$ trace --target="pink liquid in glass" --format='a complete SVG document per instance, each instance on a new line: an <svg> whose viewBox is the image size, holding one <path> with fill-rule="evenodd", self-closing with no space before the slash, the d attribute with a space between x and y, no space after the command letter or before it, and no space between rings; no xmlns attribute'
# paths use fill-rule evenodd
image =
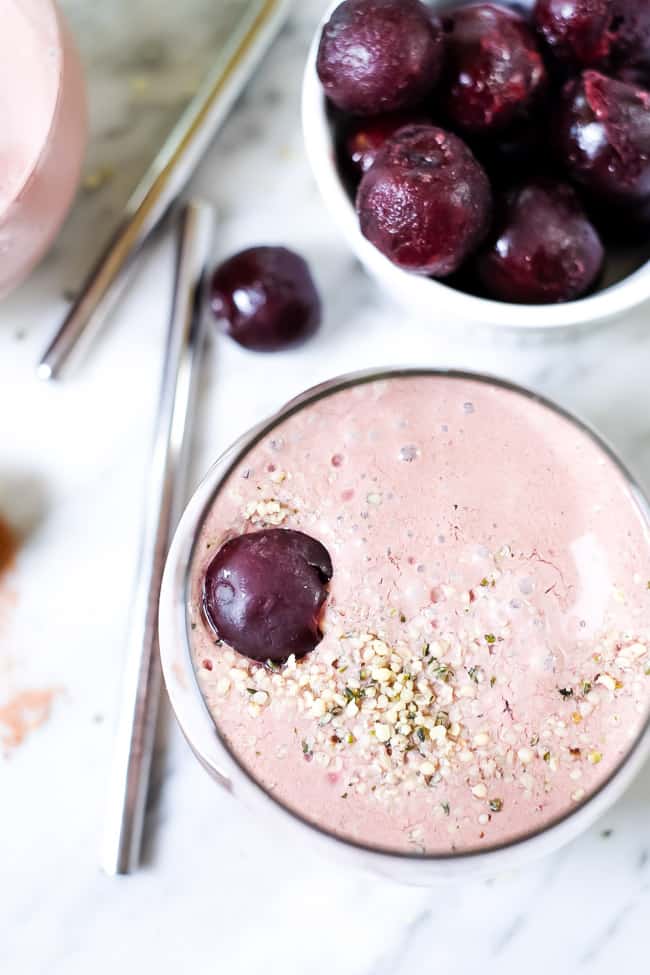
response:
<svg viewBox="0 0 650 975"><path fill-rule="evenodd" d="M86 108L84 82L78 56L68 29L55 5L47 0L8 0L3 6L0 40L0 117L3 121L0 136L0 294L5 294L22 281L46 251L60 228L71 204L78 183L86 141Z"/></svg>
<svg viewBox="0 0 650 975"><path fill-rule="evenodd" d="M200 686L223 741L253 777L280 802L330 833L380 849L435 854L487 849L536 833L576 809L599 789L624 760L647 719L650 700L650 539L647 523L620 468L587 433L566 418L519 392L464 378L415 376L361 383L315 401L280 422L243 456L219 489L198 536L191 569L189 617L192 652ZM323 639L306 658L264 668L216 639L201 610L203 577L214 555L230 537L266 528L287 528L305 532L327 547L335 570L321 623Z"/></svg>

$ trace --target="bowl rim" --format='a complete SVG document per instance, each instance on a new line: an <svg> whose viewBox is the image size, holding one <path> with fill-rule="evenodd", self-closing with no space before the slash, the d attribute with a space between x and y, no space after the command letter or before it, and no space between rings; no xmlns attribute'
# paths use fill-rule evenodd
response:
<svg viewBox="0 0 650 975"><path fill-rule="evenodd" d="M194 754L210 774L227 787L240 794L251 808L260 808L278 822L291 823L306 838L320 843L329 853L410 879L427 874L432 877L451 873L484 872L514 867L558 848L586 830L623 793L650 754L650 712L617 768L584 800L533 833L487 848L425 855L375 848L325 830L265 791L224 742L202 695L192 660L188 612L190 578L196 544L203 521L220 487L248 451L287 417L322 398L359 383L416 376L450 378L479 382L514 392L541 405L567 420L596 444L622 476L645 523L650 528L650 501L611 446L587 423L549 399L521 385L483 373L423 367L396 367L364 370L339 376L307 390L237 439L212 466L193 495L181 519L170 548L161 589L159 627L159 646L164 679L174 714Z"/></svg>
<svg viewBox="0 0 650 975"><path fill-rule="evenodd" d="M355 209L339 176L326 108L326 101L316 70L317 55L322 27L342 0L334 0L328 6L317 27L310 46L303 77L301 104L303 138L307 157L322 198L342 234L367 270L403 305L408 305L421 314L451 315L456 319L489 324L493 326L529 330L549 330L595 323L624 314L650 298L650 259L623 279L583 298L563 303L534 305L509 303L468 294L435 279L405 271L395 265L369 242L360 231ZM432 7L445 5L437 0Z"/></svg>

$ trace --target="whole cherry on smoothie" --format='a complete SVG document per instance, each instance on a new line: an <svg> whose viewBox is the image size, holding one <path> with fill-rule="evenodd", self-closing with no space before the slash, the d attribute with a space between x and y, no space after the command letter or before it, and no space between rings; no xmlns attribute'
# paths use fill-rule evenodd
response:
<svg viewBox="0 0 650 975"><path fill-rule="evenodd" d="M515 11L487 2L447 11L443 20L445 35L445 70L435 99L440 101L452 125L464 131L477 133L502 129L525 114L544 90L547 79L543 59L534 33L521 15Z"/></svg>
<svg viewBox="0 0 650 975"><path fill-rule="evenodd" d="M303 533L276 528L247 534L230 539L215 556L205 575L203 608L206 618L217 635L240 653L253 660L283 662L290 656L302 657L320 643L319 618L333 572L330 555L321 543Z"/></svg>
<svg viewBox="0 0 650 975"><path fill-rule="evenodd" d="M523 185L506 193L494 238L478 259L477 266L480 279L489 295L504 301L527 303L551 303L576 299L585 293L594 283L602 267L604 252L598 233L587 217L575 191L569 184L558 182L538 182Z"/></svg>
<svg viewBox="0 0 650 975"><path fill-rule="evenodd" d="M344 0L335 10L323 30L317 57L317 70L326 95L340 110L357 115L374 115L408 108L418 104L433 88L441 71L443 56L442 29L425 5L417 0Z"/></svg>
<svg viewBox="0 0 650 975"><path fill-rule="evenodd" d="M223 323L228 334L241 345L252 350L269 352L294 346L304 341L316 331L321 321L321 300L307 263L302 257L287 248L276 246L260 246L247 249L235 255L216 268L211 281L210 304L215 318Z"/></svg>
<svg viewBox="0 0 650 975"><path fill-rule="evenodd" d="M407 270L443 277L457 270L463 262L482 242L489 228L492 204L490 185L486 174L465 143L456 136L438 127L421 125L403 129L387 141L361 182L357 197L357 207L362 233L386 256L398 266Z"/></svg>

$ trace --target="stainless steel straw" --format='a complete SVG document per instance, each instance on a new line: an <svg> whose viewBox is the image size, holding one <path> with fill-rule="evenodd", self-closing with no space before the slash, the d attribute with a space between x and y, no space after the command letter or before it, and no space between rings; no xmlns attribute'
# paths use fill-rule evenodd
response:
<svg viewBox="0 0 650 975"><path fill-rule="evenodd" d="M182 209L178 229L178 247L173 304L169 327L141 545L140 560L127 644L123 694L117 729L102 861L103 868L110 875L129 873L138 867L161 682L157 637L157 612L165 558L182 505L183 479L194 384L202 344L201 296L212 236L213 210L203 202L190 202Z"/></svg>
<svg viewBox="0 0 650 975"><path fill-rule="evenodd" d="M83 335L89 341L101 325L126 286L134 258L183 188L208 146L218 127L222 123L287 16L293 0L249 0L248 9L226 47L176 125L128 202L123 220L84 282L77 297L38 365L37 375L45 381L59 377Z"/></svg>

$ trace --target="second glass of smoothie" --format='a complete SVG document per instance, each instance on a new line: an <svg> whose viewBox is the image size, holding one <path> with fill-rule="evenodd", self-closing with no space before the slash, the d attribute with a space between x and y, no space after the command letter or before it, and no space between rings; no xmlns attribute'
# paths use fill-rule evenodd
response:
<svg viewBox="0 0 650 975"><path fill-rule="evenodd" d="M0 115L3 119L0 140L0 297L15 287L25 278L53 241L70 207L78 184L86 143L87 126L85 89L80 61L70 32L54 0L7 0L2 6L2 31L0 35Z"/></svg>

